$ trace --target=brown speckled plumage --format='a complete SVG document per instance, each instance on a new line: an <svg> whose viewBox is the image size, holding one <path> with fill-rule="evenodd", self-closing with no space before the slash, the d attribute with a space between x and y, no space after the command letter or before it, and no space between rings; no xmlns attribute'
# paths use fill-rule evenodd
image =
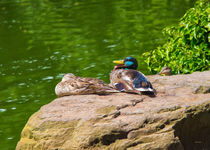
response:
<svg viewBox="0 0 210 150"><path fill-rule="evenodd" d="M161 68L163 69L157 74L161 75L165 75L168 76L172 75L171 70L171 68L167 66L165 67Z"/></svg>
<svg viewBox="0 0 210 150"><path fill-rule="evenodd" d="M64 76L61 82L56 85L55 90L56 95L60 96L59 97L63 96L72 95L77 95L94 94L106 94L116 92L118 92L110 86L101 80L100 79L83 77L79 77L72 75L74 74L69 73Z"/></svg>

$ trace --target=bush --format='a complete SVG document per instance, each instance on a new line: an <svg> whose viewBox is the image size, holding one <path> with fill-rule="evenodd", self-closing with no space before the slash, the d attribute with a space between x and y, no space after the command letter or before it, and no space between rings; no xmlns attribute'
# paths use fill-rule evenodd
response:
<svg viewBox="0 0 210 150"><path fill-rule="evenodd" d="M182 17L178 26L174 27L164 28L163 32L167 37L167 41L164 45L159 47L152 51L147 52L142 55L146 58L145 62L147 63L149 69L152 73L156 73L160 71L162 67L167 66L172 67L172 73L174 74L187 73L191 73L195 71L200 71L209 70L210 64L210 48L209 50L210 45L208 40L208 36L210 29L210 24L208 21L208 14L210 14L210 5L208 0L200 0L195 3L195 8L189 9L183 17Z"/></svg>

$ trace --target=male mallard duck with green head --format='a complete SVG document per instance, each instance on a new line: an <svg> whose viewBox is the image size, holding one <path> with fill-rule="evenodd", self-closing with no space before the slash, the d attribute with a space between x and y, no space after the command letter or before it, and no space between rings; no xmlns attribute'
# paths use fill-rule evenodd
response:
<svg viewBox="0 0 210 150"><path fill-rule="evenodd" d="M107 84L103 81L99 79L94 78L82 77L75 76L75 75L71 73L67 73L69 74L64 75L61 82L58 83L55 88L55 92L59 97L64 96L73 95L77 95L96 94L100 94L98 95L108 94L112 93L119 92L112 87Z"/></svg>
<svg viewBox="0 0 210 150"><path fill-rule="evenodd" d="M110 81L111 86L112 86L118 90L124 92L128 92L140 94L144 93L155 94L155 90L153 88L151 84L147 79L144 74L136 70L138 66L137 60L135 58L131 57L127 57L123 60L117 61L112 61L117 64L119 64L115 66L110 75Z"/></svg>

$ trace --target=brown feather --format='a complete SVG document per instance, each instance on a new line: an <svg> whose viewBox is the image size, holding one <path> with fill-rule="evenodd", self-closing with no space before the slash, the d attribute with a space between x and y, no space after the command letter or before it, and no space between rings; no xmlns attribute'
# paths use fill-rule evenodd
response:
<svg viewBox="0 0 210 150"><path fill-rule="evenodd" d="M63 77L62 81L57 84L55 88L55 92L59 97L69 95L76 95L93 94L106 94L115 92L119 92L101 80L93 78L77 77L72 74L67 74Z"/></svg>
<svg viewBox="0 0 210 150"><path fill-rule="evenodd" d="M111 72L110 77L110 85L120 91L124 91L130 93L135 93L140 94L142 93L138 90L139 89L134 87L134 83L133 83L136 78L138 78L138 76L140 73L143 77L144 75L142 73L132 69L124 70L126 69L115 69ZM147 91L147 88L151 87L151 90L155 90L152 87L151 83L149 82L142 81L141 83L140 81L141 87L139 88L145 88L145 91Z"/></svg>

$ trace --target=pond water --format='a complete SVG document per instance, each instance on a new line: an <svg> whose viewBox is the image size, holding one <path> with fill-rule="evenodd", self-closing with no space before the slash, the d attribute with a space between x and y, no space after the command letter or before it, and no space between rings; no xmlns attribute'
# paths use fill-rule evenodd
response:
<svg viewBox="0 0 210 150"><path fill-rule="evenodd" d="M54 93L54 88L64 74L70 72L80 76L95 77L103 80L109 83L109 73L113 67L112 60L121 59L127 56L133 56L137 58L140 65L138 69L144 73L149 74L141 56L143 52L153 49L165 41L161 32L164 27L177 24L180 17L185 13L187 9L193 6L194 0L90 0L0 0L0 100L0 150L9 150L14 149L20 137L21 131L30 116L35 112L43 105L48 103L57 97Z"/></svg>

